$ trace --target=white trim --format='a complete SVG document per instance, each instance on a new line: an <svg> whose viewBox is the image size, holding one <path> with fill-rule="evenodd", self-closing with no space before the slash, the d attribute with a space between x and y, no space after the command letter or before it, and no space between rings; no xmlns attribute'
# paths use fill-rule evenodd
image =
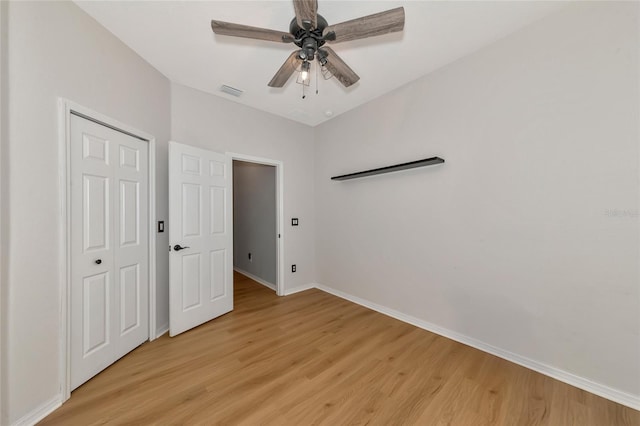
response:
<svg viewBox="0 0 640 426"><path fill-rule="evenodd" d="M149 240L149 268L148 272L149 276L148 303L149 323L148 321L149 331L149 341L153 341L157 337L156 333L156 309L157 305L156 296L157 286L156 275L157 271L156 250L156 163L156 143L155 138L151 137L148 141L149 145L148 160L148 204L149 228L148 232Z"/></svg>
<svg viewBox="0 0 640 426"><path fill-rule="evenodd" d="M310 283L308 284L307 284L288 289L286 290L285 295L286 296L287 296L300 292L315 288L320 288L319 284Z"/></svg>
<svg viewBox="0 0 640 426"><path fill-rule="evenodd" d="M6 213L8 204L4 188L8 181L5 177L8 173L8 158L5 144L9 144L8 133L8 77L8 44L7 40L8 8L7 2L0 2L0 425L8 422L7 404L8 356L8 302L8 245L9 217Z"/></svg>
<svg viewBox="0 0 640 426"><path fill-rule="evenodd" d="M284 167L282 161L269 159L243 154L230 152L226 152L226 155L230 156L232 161L236 160L274 166L276 167L276 187L277 209L276 213L277 219L277 228L276 232L280 235L277 246L277 265L276 294L279 296L285 296L285 276L284 259L285 257L284 244Z"/></svg>
<svg viewBox="0 0 640 426"><path fill-rule="evenodd" d="M169 323L166 323L166 324L158 329L155 333L155 338L159 338L160 337L168 332L169 332L170 326L169 328Z"/></svg>
<svg viewBox="0 0 640 426"><path fill-rule="evenodd" d="M61 258L60 281L60 339L59 376L61 397L63 402L70 398L70 357L67 356L70 351L68 310L70 293L68 289L70 273L70 240L71 240L69 223L70 219L70 198L67 193L70 186L70 174L67 167L70 163L69 141L70 133L70 114L71 106L64 100L60 98L58 111L59 115L59 169L60 217L60 245L59 250Z"/></svg>
<svg viewBox="0 0 640 426"><path fill-rule="evenodd" d="M274 291L276 290L276 286L274 284L267 281L259 277L234 266L233 270L241 274Z"/></svg>
<svg viewBox="0 0 640 426"><path fill-rule="evenodd" d="M71 392L70 369L70 317L69 313L70 301L70 264L71 260L70 247L71 236L70 231L70 177L69 168L71 163L70 156L70 116L72 111L91 118L96 121L136 136L149 143L148 162L149 196L148 200L149 238L149 310L149 341L156 339L156 237L155 233L156 211L156 198L155 194L156 182L155 152L156 146L155 137L149 134L64 98L58 98L59 173L60 211L59 225L60 229L60 263L62 267L59 279L60 295L60 338L59 342L60 350L60 367L59 378L62 403L69 399Z"/></svg>
<svg viewBox="0 0 640 426"><path fill-rule="evenodd" d="M636 410L640 410L640 396L630 394L587 379L566 371L499 348L462 334L455 332L420 319L341 291L324 285L316 284L315 287L323 291L386 315L417 327L434 333L475 348L517 364L568 384Z"/></svg>
<svg viewBox="0 0 640 426"><path fill-rule="evenodd" d="M63 401L62 395L58 394L48 401L40 405L33 410L26 414L22 417L12 424L12 426L30 426L34 425L43 419L54 411L62 405Z"/></svg>

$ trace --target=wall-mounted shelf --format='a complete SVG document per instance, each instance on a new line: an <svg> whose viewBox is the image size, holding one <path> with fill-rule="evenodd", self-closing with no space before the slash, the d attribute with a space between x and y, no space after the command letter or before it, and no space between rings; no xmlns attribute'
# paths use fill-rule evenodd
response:
<svg viewBox="0 0 640 426"><path fill-rule="evenodd" d="M430 157L432 158L423 159L379 168L358 172L337 176L331 177L332 180L345 180L387 173L421 167L444 163L446 161L439 157Z"/></svg>

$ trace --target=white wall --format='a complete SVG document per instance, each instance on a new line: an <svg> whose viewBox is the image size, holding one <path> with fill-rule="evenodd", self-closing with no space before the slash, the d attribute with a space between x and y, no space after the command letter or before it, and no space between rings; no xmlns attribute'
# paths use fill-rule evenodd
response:
<svg viewBox="0 0 640 426"><path fill-rule="evenodd" d="M638 399L640 393L639 163L638 3L575 3L566 9L408 85L316 128L316 223L318 275L319 283L609 387ZM445 157L445 165L344 182L329 181L330 176L432 156Z"/></svg>
<svg viewBox="0 0 640 426"><path fill-rule="evenodd" d="M282 234L284 246L283 254L285 267L284 282L285 291L315 282L314 209L313 176L313 130L307 126L205 93L176 84L171 85L171 120L172 139L178 142L220 152L231 152L282 161L284 176L284 210L285 224ZM300 227L290 227L290 217L300 217ZM297 264L297 273L291 273L291 264Z"/></svg>
<svg viewBox="0 0 640 426"><path fill-rule="evenodd" d="M60 393L59 384L59 279L62 266L60 259L60 194L58 166L58 146L57 97L66 98L151 134L157 138L158 202L158 220L167 219L166 172L166 153L170 130L170 90L169 81L71 2L11 2L8 7L9 85L9 148L10 152L9 245L10 264L9 277L9 296L8 409L9 422L14 422L43 404L53 403ZM161 233L158 237L158 281L161 295L167 292L167 254L168 239ZM158 326L169 317L165 294L165 304L159 312Z"/></svg>
<svg viewBox="0 0 640 426"><path fill-rule="evenodd" d="M251 274L271 284L276 288L277 280L277 262L276 167L261 164L239 161L233 161L233 235L234 267Z"/></svg>

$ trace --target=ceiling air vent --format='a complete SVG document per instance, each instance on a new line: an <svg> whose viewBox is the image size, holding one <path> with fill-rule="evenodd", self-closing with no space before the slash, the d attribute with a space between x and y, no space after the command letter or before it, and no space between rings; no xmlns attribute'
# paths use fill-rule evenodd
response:
<svg viewBox="0 0 640 426"><path fill-rule="evenodd" d="M224 85L220 86L220 91L231 95L236 97L240 97L242 95L243 91L239 89L230 86Z"/></svg>

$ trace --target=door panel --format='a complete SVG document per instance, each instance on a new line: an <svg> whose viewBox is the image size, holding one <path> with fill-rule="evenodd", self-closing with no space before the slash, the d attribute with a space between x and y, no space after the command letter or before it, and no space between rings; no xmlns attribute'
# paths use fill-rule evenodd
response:
<svg viewBox="0 0 640 426"><path fill-rule="evenodd" d="M224 177L226 172L226 164L220 161L211 161L209 162L210 166L210 176L213 176Z"/></svg>
<svg viewBox="0 0 640 426"><path fill-rule="evenodd" d="M100 249L106 249L108 244L109 230L109 178L104 176L95 176L83 174L84 192L84 201L82 205L83 216L84 242L85 251Z"/></svg>
<svg viewBox="0 0 640 426"><path fill-rule="evenodd" d="M139 172L139 150L126 146L120 146L120 167L125 168L129 168Z"/></svg>
<svg viewBox="0 0 640 426"><path fill-rule="evenodd" d="M182 157L182 170L181 170L183 174L190 174L198 176L200 175L200 168L201 170L200 164L201 162L199 157L191 155L186 154L182 154L181 159Z"/></svg>
<svg viewBox="0 0 640 426"><path fill-rule="evenodd" d="M210 232L213 234L225 234L225 207L226 189L220 187L212 186L210 189L210 207L209 211L210 217Z"/></svg>
<svg viewBox="0 0 640 426"><path fill-rule="evenodd" d="M139 264L124 267L120 269L120 301L121 307L120 334L123 335L138 326L140 321L140 308L139 304L140 292L140 283Z"/></svg>
<svg viewBox="0 0 640 426"><path fill-rule="evenodd" d="M182 236L183 238L200 236L200 223L202 199L201 185L186 183L182 185Z"/></svg>
<svg viewBox="0 0 640 426"><path fill-rule="evenodd" d="M139 227L139 210L138 206L139 196L139 182L122 180L120 191L121 198L120 213L120 246L133 245L138 245Z"/></svg>
<svg viewBox="0 0 640 426"><path fill-rule="evenodd" d="M196 307L200 306L201 280L200 268L201 270L200 253L195 253L197 254L182 255L182 307L183 312Z"/></svg>
<svg viewBox="0 0 640 426"><path fill-rule="evenodd" d="M83 284L84 306L83 312L84 314L83 323L85 324L84 335L84 356L89 355L93 352L108 344L109 334L109 274L106 272L94 276L86 277Z"/></svg>
<svg viewBox="0 0 640 426"><path fill-rule="evenodd" d="M83 159L91 159L103 164L108 165L108 141L99 137L87 133L83 133L82 137L83 149Z"/></svg>
<svg viewBox="0 0 640 426"><path fill-rule="evenodd" d="M170 222L177 225L170 228L171 246L179 245L187 248L178 251L172 250L170 257L170 335L174 336L232 310L233 306L232 277L232 258L228 254L232 247L232 240L230 187L231 183L229 160L225 155L172 142L169 147L169 188Z"/></svg>
<svg viewBox="0 0 640 426"><path fill-rule="evenodd" d="M210 272L211 299L214 300L226 296L226 288L225 284L226 280L226 273L225 269L226 259L226 252L225 248L220 250L215 250L210 252L210 262L211 274Z"/></svg>
<svg viewBox="0 0 640 426"><path fill-rule="evenodd" d="M71 306L71 389L75 388L148 339L148 156L148 143L77 116L71 115Z"/></svg>

